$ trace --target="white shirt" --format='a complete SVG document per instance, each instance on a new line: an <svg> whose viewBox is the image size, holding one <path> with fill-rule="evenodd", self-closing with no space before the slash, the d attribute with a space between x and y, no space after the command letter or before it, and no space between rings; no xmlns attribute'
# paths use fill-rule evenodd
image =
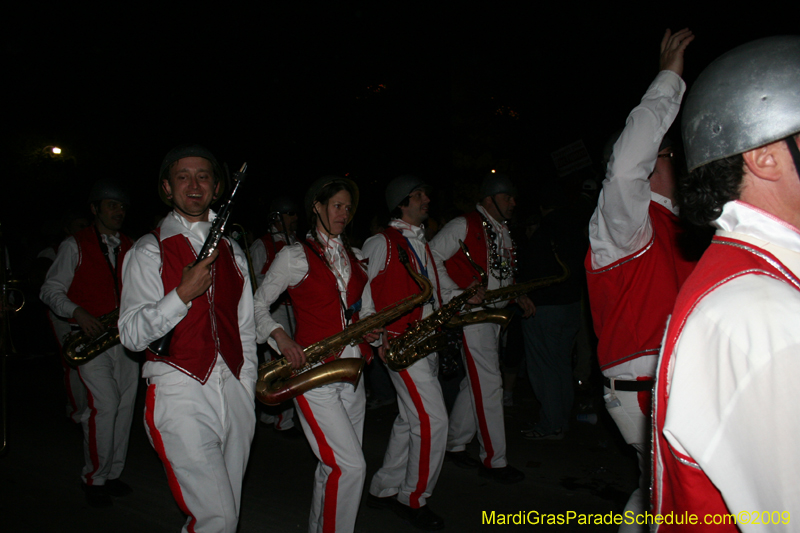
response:
<svg viewBox="0 0 800 533"><path fill-rule="evenodd" d="M726 283L703 298L689 316L676 346L668 376L669 403L663 433L673 446L695 459L719 490L733 514L743 511L787 511L800 517L800 455L796 452L800 439L800 418L797 414L800 392L796 382L800 372L800 293L785 282L763 275L745 275ZM715 224L718 235L746 241L772 253L797 277L800 272L800 234L797 229L745 203L729 201ZM742 530L760 530L761 526L739 524Z"/></svg>
<svg viewBox="0 0 800 533"><path fill-rule="evenodd" d="M254 241L250 248L251 262L256 275L257 284L260 286L265 278L265 274L260 274L263 268L268 259L268 253L263 241L260 237ZM284 233L272 225L270 229L269 237L276 243L281 242L286 242L286 237ZM288 244L293 244L298 241L293 234L290 234Z"/></svg>
<svg viewBox="0 0 800 533"><path fill-rule="evenodd" d="M69 299L67 295L74 277L80 255L78 244L74 237L70 236L63 241L59 247L56 257L48 271L45 281L40 289L40 298L52 311L55 315L65 318L72 318L75 310L80 306ZM122 242L119 237L104 234L100 234L101 238L111 251ZM114 253L109 253L108 258L112 265L116 267L116 257Z"/></svg>
<svg viewBox="0 0 800 533"><path fill-rule="evenodd" d="M684 82L674 71L662 70L655 78L637 107L632 110L627 119L626 125L614 146L598 201L598 205L590 221L589 234L591 247L592 267L596 269L609 265L642 249L650 240L653 231L649 213L650 200L654 200L677 214L677 210L669 199L651 191L649 178L655 167L660 145L678 113L682 97L686 87Z"/></svg>
<svg viewBox="0 0 800 533"><path fill-rule="evenodd" d="M268 342L273 349L279 351L277 345L270 335L275 329L283 327L270 315L270 307L288 287L298 285L310 271L303 243L296 243L285 247L277 254L254 298L257 339L259 343ZM346 292L352 269L340 237L328 238L318 231L318 238L325 246L325 255L334 272L342 299L346 302ZM360 357L360 353L356 347L347 346L340 357ZM362 296L362 308L374 308L367 290ZM360 250L353 248L353 252L358 260L364 259ZM303 302L293 301L294 308L302 307ZM342 324L345 325L344 309L341 313Z"/></svg>
<svg viewBox="0 0 800 533"><path fill-rule="evenodd" d="M430 244L440 277L443 303L447 303L454 297L463 292L447 273L444 262L454 256L460 249L459 240L465 241L467 231L467 222L465 217L461 216L450 221L439 231ZM510 254L512 240L508 229L506 225L497 221L481 206L477 204L476 209L490 222L496 235L496 246L500 254ZM513 285L513 277L508 277L503 280L496 279L491 268L487 268L488 283L487 290ZM500 302L491 306L500 308L506 306L508 302ZM487 242L487 257L490 248Z"/></svg>
<svg viewBox="0 0 800 533"><path fill-rule="evenodd" d="M191 305L184 304L174 289L165 295L161 275L161 261L159 244L154 234L147 234L138 240L126 256L123 265L123 286L118 327L122 344L132 351L142 351L152 342L161 338L170 331L186 316ZM257 364L252 296L246 258L240 247L232 240L226 239L232 246L236 263L244 276L244 284L238 307L239 328L244 360L239 380L254 394ZM208 222L191 223L173 210L161 223L161 239L163 240L178 234L185 235L197 254L201 250L216 214L210 210ZM146 378L159 376L178 370L165 363L156 361L144 363L142 375ZM225 364L218 353L217 364Z"/></svg>

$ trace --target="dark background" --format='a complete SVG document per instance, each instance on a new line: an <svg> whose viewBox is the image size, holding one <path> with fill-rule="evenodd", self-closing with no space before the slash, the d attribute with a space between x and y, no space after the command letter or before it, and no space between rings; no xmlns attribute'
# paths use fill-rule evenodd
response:
<svg viewBox="0 0 800 533"><path fill-rule="evenodd" d="M598 157L607 137L622 124L658 70L658 47L665 28L691 27L698 38L689 46L684 77L689 86L706 64L728 49L758 37L792 32L795 26L791 11L770 3L769 14L716 12L696 4L691 8L651 4L636 8L568 2L521 8L412 7L408 4L377 3L315 7L299 3L262 3L253 9L228 3L147 8L125 4L90 9L34 3L7 11L2 27L4 177L0 217L14 264L21 266L42 247L43 234L58 232L58 220L66 208L83 206L91 183L102 176L124 180L135 199L124 230L136 238L168 210L156 198L156 175L162 156L177 143L191 141L206 145L233 168L247 160L250 177L233 217L259 233L265 229L264 210L272 194L291 194L299 201L312 180L324 174L348 175L361 186L362 201L356 221L357 233L382 208L384 183L400 173L416 173L437 187L433 209L441 213L470 208L479 178L493 168L509 173L520 184L522 204L545 191L568 194L586 178L603 179ZM552 151L581 140L592 157L592 166L566 177L557 177ZM47 156L43 148L54 144L65 150L60 157Z"/></svg>

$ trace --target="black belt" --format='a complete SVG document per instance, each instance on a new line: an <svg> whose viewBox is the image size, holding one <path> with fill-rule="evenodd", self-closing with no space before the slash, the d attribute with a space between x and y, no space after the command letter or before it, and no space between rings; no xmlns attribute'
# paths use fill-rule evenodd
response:
<svg viewBox="0 0 800 533"><path fill-rule="evenodd" d="M607 378L604 378L604 385L610 389L612 388L616 390L627 391L648 391L652 389L654 382L652 379L635 381L614 379L614 386L612 387L611 379Z"/></svg>

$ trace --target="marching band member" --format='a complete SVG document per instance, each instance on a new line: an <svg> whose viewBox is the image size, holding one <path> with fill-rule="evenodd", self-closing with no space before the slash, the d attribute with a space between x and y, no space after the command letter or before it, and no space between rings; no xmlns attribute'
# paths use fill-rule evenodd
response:
<svg viewBox="0 0 800 533"><path fill-rule="evenodd" d="M115 310L120 304L121 265L133 241L120 232L129 202L127 194L112 180L99 180L93 186L89 196L90 207L95 218L92 224L69 237L59 246L57 255L40 290L40 297L56 316L68 319L75 331L79 329L88 336L97 337L105 328L98 318ZM118 343L74 370L86 391L87 399L86 408L80 409L80 421L83 427L85 464L81 476L87 503L93 507L107 507L113 505L113 498L128 495L132 489L119 479L125 464L137 389L138 365ZM61 331L60 343L70 333Z"/></svg>
<svg viewBox="0 0 800 533"><path fill-rule="evenodd" d="M256 240L250 247L252 266L256 274L257 285L261 285L268 270L278 252L286 246L297 242L296 234L298 222L298 208L294 201L285 196L278 196L271 200L269 206L271 224L269 233ZM274 424L274 428L279 431L286 431L295 427L293 416L294 411L291 402L287 403L269 411L262 410L259 416L259 421L264 424ZM292 337L296 326L291 299L284 292L274 305L272 316L284 329ZM275 353L271 351L269 355L274 358Z"/></svg>
<svg viewBox="0 0 800 533"><path fill-rule="evenodd" d="M389 373L397 393L399 413L395 420L382 468L373 477L368 498L368 506L390 508L417 528L425 530L438 530L444 527L444 520L431 510L427 502L436 484L442 466L447 438L447 413L438 376L438 358L435 352L403 370ZM434 260L424 235L423 222L427 219L430 200L427 185L415 176L400 176L389 183L386 189L386 203L393 217L388 228L366 241L362 250L369 261L370 290L376 310L380 311L398 300L419 292L419 288L398 259L397 248L403 248L416 271L426 277L433 285L434 296L428 302L386 326L389 338L400 336L411 323L431 314L435 308L441 307L438 277Z"/></svg>
<svg viewBox="0 0 800 533"><path fill-rule="evenodd" d="M255 297L255 307L258 341L268 341L297 369L307 362L303 348L340 332L358 317L363 291L368 281L360 252L349 247L341 235L352 217L358 202L358 188L350 179L328 176L315 181L306 194L305 206L312 228L304 241L286 247L278 253ZM309 532L353 531L366 475L366 466L361 446L366 402L364 388L340 382L326 385L310 390L295 398L295 404L303 430L313 451L319 460L315 477L309 524ZM269 313L270 307L287 288L294 305L297 327L294 340ZM331 358L359 358L363 355L359 348L347 345ZM364 337L367 342L376 341L380 336L371 334ZM365 349L362 353L371 358L371 350Z"/></svg>
<svg viewBox="0 0 800 533"><path fill-rule="evenodd" d="M148 381L144 423L151 443L162 460L173 496L187 517L182 532L235 532L238 524L242 484L255 427L254 401L257 362L252 297L245 255L235 242L225 238L210 257L191 267L206 239L215 215L210 206L223 190L222 170L211 152L197 145L185 145L169 151L161 166L158 189L163 200L174 207L155 231L139 239L124 262L124 284L119 324L121 342L131 350L141 351L174 329L168 356L161 357L148 350L143 375Z"/></svg>
<svg viewBox="0 0 800 533"><path fill-rule="evenodd" d="M525 474L507 463L503 403L502 376L500 371L499 350L500 325L491 323L481 323L463 327L463 349L467 373L450 415L446 456L462 468L479 467L479 475L506 484L521 482ZM459 247L459 241L464 241L474 261L488 274L488 291L513 284L515 267L515 250L506 223L514 211L516 190L509 178L501 174L491 173L484 178L480 188L481 200L474 211L450 221L430 243L439 268L442 292L445 302L449 301L459 289L464 289L477 279L477 273ZM468 456L465 448L477 432L481 448L480 463ZM523 295L517 299L526 317L532 315L535 309L530 299ZM503 302L496 305L502 307L507 304Z"/></svg>

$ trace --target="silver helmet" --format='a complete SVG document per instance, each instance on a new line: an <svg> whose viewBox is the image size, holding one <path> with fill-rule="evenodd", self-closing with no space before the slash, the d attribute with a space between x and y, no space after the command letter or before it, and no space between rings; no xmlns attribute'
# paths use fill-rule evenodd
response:
<svg viewBox="0 0 800 533"><path fill-rule="evenodd" d="M93 203L100 202L104 199L108 199L115 200L126 205L130 205L130 198L126 190L122 187L118 181L108 178L103 178L96 181L91 188L88 198L88 203Z"/></svg>
<svg viewBox="0 0 800 533"><path fill-rule="evenodd" d="M400 203L414 191L418 189L426 186L425 182L419 178L412 175L402 175L390 181L386 188L385 197L387 206L390 212L396 208Z"/></svg>
<svg viewBox="0 0 800 533"><path fill-rule="evenodd" d="M688 94L683 111L682 132L689 172L711 162L742 153L800 132L800 36L778 36L758 40L739 46L716 59L702 72Z"/></svg>
<svg viewBox="0 0 800 533"><path fill-rule="evenodd" d="M516 196L517 190L510 178L506 175L501 173L488 173L483 179L480 186L480 199L481 199L503 193L509 194L511 196Z"/></svg>

